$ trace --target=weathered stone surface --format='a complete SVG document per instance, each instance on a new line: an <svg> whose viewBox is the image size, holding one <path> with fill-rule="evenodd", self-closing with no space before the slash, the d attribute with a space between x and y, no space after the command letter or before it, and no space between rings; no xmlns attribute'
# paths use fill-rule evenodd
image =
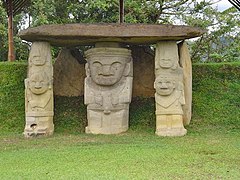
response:
<svg viewBox="0 0 240 180"><path fill-rule="evenodd" d="M86 68L87 77L85 79L85 83L84 102L87 106L87 113L88 125L86 128L86 133L101 134L115 134L127 131L128 127L129 115L129 103L131 102L132 92L132 85L133 75L132 64L131 51L125 48L105 47L104 48L98 47L100 48L93 48L85 52L87 61Z"/></svg>
<svg viewBox="0 0 240 180"><path fill-rule="evenodd" d="M184 91L183 86L183 73L181 68L178 63L179 62L178 51L177 45L175 41L162 41L157 43L156 47L155 64L155 72L156 78L154 83L154 87L156 90L155 96L156 106L156 134L160 136L184 136L187 132L183 125L183 112L182 107L185 103Z"/></svg>
<svg viewBox="0 0 240 180"><path fill-rule="evenodd" d="M119 42L129 44L152 44L157 42L161 40L181 40L190 38L197 37L206 32L201 29L187 26L167 25L160 25L140 24L65 24L63 25L45 25L37 27L27 29L20 32L19 35L22 39L29 41L46 41L53 45L60 46L67 46L88 45L92 45L98 42Z"/></svg>
<svg viewBox="0 0 240 180"><path fill-rule="evenodd" d="M133 72L134 76L133 83L133 97L139 96L144 97L154 97L155 90L153 85L155 77L154 72L154 51L148 47L144 46L142 47L136 46L131 48L132 52L133 62Z"/></svg>
<svg viewBox="0 0 240 180"><path fill-rule="evenodd" d="M185 103L183 106L183 121L185 125L188 125L190 123L192 114L192 65L190 56L186 42L183 42L179 44L179 50L180 60L180 64L183 69L183 81L184 87Z"/></svg>
<svg viewBox="0 0 240 180"><path fill-rule="evenodd" d="M61 96L82 96L84 93L84 87L85 69L83 63L79 64L75 57L74 58L70 52L70 48L61 50L55 63L54 64L54 94ZM139 96L142 97L154 97L155 90L153 86L154 81L155 77L154 72L154 51L148 47L142 46L144 47L136 46L130 48L132 52L133 62L133 72L134 76L133 83L133 97Z"/></svg>
<svg viewBox="0 0 240 180"><path fill-rule="evenodd" d="M51 61L51 54L50 47L49 43L43 42L34 42L32 45L29 58L29 62L28 77L25 81L25 103L26 123L25 127L24 132L25 137L28 137L40 135L50 135L54 132L53 117L53 92L52 83L53 73Z"/></svg>
<svg viewBox="0 0 240 180"><path fill-rule="evenodd" d="M78 62L76 58L72 56L71 51L70 49L65 48L60 51L60 52L55 63L54 64L54 93L55 95L64 96L82 96L84 92L84 79L86 75L85 72L85 68L83 63L81 64Z"/></svg>

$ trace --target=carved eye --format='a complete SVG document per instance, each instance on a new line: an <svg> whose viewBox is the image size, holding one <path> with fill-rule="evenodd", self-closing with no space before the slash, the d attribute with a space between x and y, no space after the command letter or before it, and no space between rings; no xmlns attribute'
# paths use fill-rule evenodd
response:
<svg viewBox="0 0 240 180"><path fill-rule="evenodd" d="M122 64L118 62L114 62L111 66L112 69L117 70L121 67Z"/></svg>
<svg viewBox="0 0 240 180"><path fill-rule="evenodd" d="M160 81L159 79L158 84L160 84L164 83L161 79Z"/></svg>
<svg viewBox="0 0 240 180"><path fill-rule="evenodd" d="M103 65L99 62L97 61L93 63L92 66L97 68L102 66Z"/></svg>
<svg viewBox="0 0 240 180"><path fill-rule="evenodd" d="M166 83L168 86L172 84L172 82L171 81L167 81Z"/></svg>

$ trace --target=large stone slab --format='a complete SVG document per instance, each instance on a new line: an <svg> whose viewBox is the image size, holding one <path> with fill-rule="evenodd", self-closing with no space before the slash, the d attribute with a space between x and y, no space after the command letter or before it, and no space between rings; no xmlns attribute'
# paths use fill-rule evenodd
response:
<svg viewBox="0 0 240 180"><path fill-rule="evenodd" d="M133 83L133 97L139 96L142 97L154 97L155 91L154 86L153 86L155 78L154 69L154 50L147 46L135 46L130 48L132 52L133 62L133 72L134 76Z"/></svg>
<svg viewBox="0 0 240 180"><path fill-rule="evenodd" d="M185 100L185 104L183 106L183 121L185 125L188 125L190 123L192 114L192 64L190 55L186 42L181 42L183 43L179 43L178 48L179 48L180 64L183 69L183 79Z"/></svg>
<svg viewBox="0 0 240 180"><path fill-rule="evenodd" d="M82 96L84 92L84 79L86 75L85 72L85 68L83 63L80 64L78 60L73 56L71 52L72 50L65 48L63 48L60 52L54 64L54 95L65 96Z"/></svg>
<svg viewBox="0 0 240 180"><path fill-rule="evenodd" d="M149 24L64 24L62 25L45 25L37 27L27 29L20 32L19 35L22 39L29 41L46 41L53 45L60 46L68 46L89 45L93 45L97 42L115 42L131 44L153 44L161 40L180 40L192 38L197 37L204 33L205 31L201 29L187 26L167 25L163 25L157 24L153 25Z"/></svg>

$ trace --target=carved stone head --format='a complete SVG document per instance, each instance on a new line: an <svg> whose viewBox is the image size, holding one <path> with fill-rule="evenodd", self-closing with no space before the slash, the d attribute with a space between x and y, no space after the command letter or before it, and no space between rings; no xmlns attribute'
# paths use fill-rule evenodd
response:
<svg viewBox="0 0 240 180"><path fill-rule="evenodd" d="M173 94L171 93L175 90L176 86L176 82L174 78L173 77L169 77L165 75L159 75L156 79L154 83L154 87L156 90L157 94L164 96L169 96L167 95Z"/></svg>
<svg viewBox="0 0 240 180"><path fill-rule="evenodd" d="M163 68L171 68L176 69L176 61L172 58L166 58L162 57L159 62L159 66Z"/></svg>
<svg viewBox="0 0 240 180"><path fill-rule="evenodd" d="M41 73L40 72L32 74L29 78L29 89L30 89L32 93L39 95L45 93L49 88L49 79L45 73Z"/></svg>
<svg viewBox="0 0 240 180"><path fill-rule="evenodd" d="M127 76L130 72L131 68L129 64L131 60L131 51L127 49L121 48L95 48L88 50L86 53L87 63L88 61L86 70L89 75L96 84L104 86L110 86L115 84L119 82L123 76Z"/></svg>
<svg viewBox="0 0 240 180"><path fill-rule="evenodd" d="M161 44L157 44L156 57L156 63L155 65L156 69L162 68L165 69L171 69L175 70L179 65L179 61L178 50L176 42L169 41Z"/></svg>
<svg viewBox="0 0 240 180"><path fill-rule="evenodd" d="M42 42L34 42L32 45L30 53L29 60L33 65L37 66L41 66L45 64L47 60L51 59L50 45L48 43Z"/></svg>

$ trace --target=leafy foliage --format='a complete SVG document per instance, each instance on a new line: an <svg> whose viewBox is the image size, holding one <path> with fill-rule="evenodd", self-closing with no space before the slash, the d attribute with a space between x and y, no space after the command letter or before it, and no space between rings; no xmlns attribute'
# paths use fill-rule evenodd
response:
<svg viewBox="0 0 240 180"><path fill-rule="evenodd" d="M222 12L219 12L215 9L210 6L203 10L205 12L195 13L191 16L184 16L183 18L188 25L201 27L209 30L208 32L201 37L201 38L194 42L190 43L192 50L192 59L196 62L221 62L240 61L240 12L236 8L232 7Z"/></svg>
<svg viewBox="0 0 240 180"><path fill-rule="evenodd" d="M8 45L7 44L8 41L7 36L8 31L7 28L8 27L7 22L7 14L5 10L2 5L2 1L0 1L0 59L2 60L6 59L8 51L7 50Z"/></svg>

